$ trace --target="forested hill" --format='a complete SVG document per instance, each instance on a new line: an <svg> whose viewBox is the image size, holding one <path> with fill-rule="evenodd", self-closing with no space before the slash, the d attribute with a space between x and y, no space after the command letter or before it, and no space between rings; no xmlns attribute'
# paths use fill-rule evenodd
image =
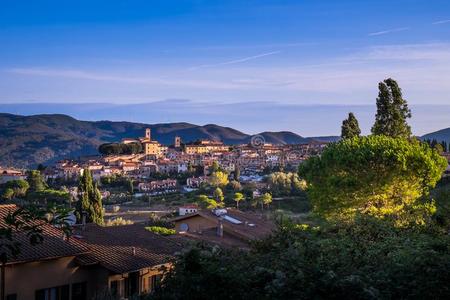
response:
<svg viewBox="0 0 450 300"><path fill-rule="evenodd" d="M148 124L125 122L99 121L95 122L80 121L66 115L59 114L24 116L0 113L0 166L33 167L40 163L49 164L64 158L75 158L80 156L97 154L97 148L102 143L119 141L125 137L139 137L144 135L144 130L148 127L152 129L152 138L166 145L172 144L175 136L180 136L184 142L194 141L198 139L210 139L221 140L227 144L249 143L252 136L231 128L211 124L202 126L186 123ZM305 138L291 132L265 132L261 134L268 143L280 144L285 143L289 144L306 142L312 138Z"/></svg>
<svg viewBox="0 0 450 300"><path fill-rule="evenodd" d="M438 131L427 134L421 137L424 140L432 140L434 139L439 142L444 141L446 141L449 145L450 143L450 128L446 128Z"/></svg>

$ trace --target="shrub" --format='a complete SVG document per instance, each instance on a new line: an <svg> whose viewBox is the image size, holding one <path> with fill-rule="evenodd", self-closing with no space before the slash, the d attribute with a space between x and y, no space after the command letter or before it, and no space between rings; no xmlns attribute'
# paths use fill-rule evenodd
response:
<svg viewBox="0 0 450 300"><path fill-rule="evenodd" d="M174 229L164 228L166 227L154 226L149 226L144 228L149 231L160 235L167 236L176 234L176 232Z"/></svg>

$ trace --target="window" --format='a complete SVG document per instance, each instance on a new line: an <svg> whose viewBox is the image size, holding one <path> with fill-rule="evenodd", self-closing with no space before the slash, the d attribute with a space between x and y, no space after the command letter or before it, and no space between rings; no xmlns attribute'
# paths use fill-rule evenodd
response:
<svg viewBox="0 0 450 300"><path fill-rule="evenodd" d="M72 300L86 300L87 298L87 283L85 282L81 282L83 283L78 283L72 284Z"/></svg>
<svg viewBox="0 0 450 300"><path fill-rule="evenodd" d="M116 280L117 281L111 281L110 286L110 290L112 295L115 296L122 296L122 294L120 288L121 288L120 281Z"/></svg>
<svg viewBox="0 0 450 300"><path fill-rule="evenodd" d="M35 294L35 299L38 300L64 300L69 299L69 285L64 285L62 286L61 286L37 290Z"/></svg>
<svg viewBox="0 0 450 300"><path fill-rule="evenodd" d="M159 275L154 275L150 277L148 277L149 283L148 282L149 291L153 292L160 284L162 277L162 276L158 274Z"/></svg>

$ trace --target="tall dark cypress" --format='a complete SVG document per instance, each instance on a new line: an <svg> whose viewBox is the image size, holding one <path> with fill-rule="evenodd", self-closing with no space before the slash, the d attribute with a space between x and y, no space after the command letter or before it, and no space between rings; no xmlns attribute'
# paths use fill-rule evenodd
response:
<svg viewBox="0 0 450 300"><path fill-rule="evenodd" d="M78 215L80 219L84 213L87 216L86 221L96 223L100 225L103 224L103 216L104 216L102 204L102 199L101 194L98 188L96 183L93 182L91 171L88 169L84 169L83 174L80 178L79 185L79 194L80 198L78 204Z"/></svg>
<svg viewBox="0 0 450 300"><path fill-rule="evenodd" d="M407 138L411 137L411 129L406 120L412 116L406 100L402 96L402 92L397 82L390 78L379 83L379 94L376 102L377 110L375 122L372 128L372 133L375 135L384 135L392 137L402 137Z"/></svg>
<svg viewBox="0 0 450 300"><path fill-rule="evenodd" d="M341 135L342 139L346 139L360 136L361 132L358 121L355 116L352 112L350 112L347 119L343 120L341 130Z"/></svg>

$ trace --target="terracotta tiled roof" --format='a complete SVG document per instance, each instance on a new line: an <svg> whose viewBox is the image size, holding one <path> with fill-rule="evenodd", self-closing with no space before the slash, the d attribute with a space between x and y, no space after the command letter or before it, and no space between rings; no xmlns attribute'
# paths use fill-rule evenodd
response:
<svg viewBox="0 0 450 300"><path fill-rule="evenodd" d="M249 240L259 239L269 236L275 227L275 224L270 220L268 220L262 216L257 214L243 212L235 209L227 208L227 215L242 222L241 224L234 224L226 220L221 221L225 231L229 232L232 235ZM212 211L206 210L202 210L195 213L178 217L173 219L173 221L179 221L197 216L200 216L217 223L219 219Z"/></svg>
<svg viewBox="0 0 450 300"><path fill-rule="evenodd" d="M121 226L103 227L93 224L87 224L84 230L78 229L76 233L78 238L88 244L92 251L79 257L79 263L88 265L96 262L105 268L115 273L120 274L135 271L168 263L175 253L182 249L182 244L175 239L169 239L145 230L144 226L138 224Z"/></svg>
<svg viewBox="0 0 450 300"><path fill-rule="evenodd" d="M8 264L14 264L35 261L45 260L63 257L74 256L90 251L84 244L73 238L65 239L62 231L48 224L43 224L42 228L43 243L34 246L29 243L29 239L25 233L16 232L13 239L21 244L20 253L17 257L9 260ZM0 205L0 227L6 227L4 219L9 213L14 211L17 209L17 205Z"/></svg>

